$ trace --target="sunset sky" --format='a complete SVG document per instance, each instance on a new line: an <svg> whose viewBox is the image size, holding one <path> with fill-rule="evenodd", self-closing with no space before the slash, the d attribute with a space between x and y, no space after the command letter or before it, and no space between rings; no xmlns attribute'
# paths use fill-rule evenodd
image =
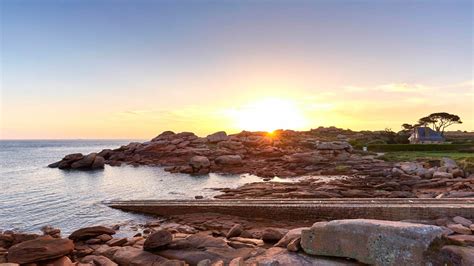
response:
<svg viewBox="0 0 474 266"><path fill-rule="evenodd" d="M398 131L402 123L411 123L428 114L443 111L459 115L465 123L450 127L450 130L474 130L473 44L473 1L197 1L104 1L74 0L39 1L1 0L1 83L0 130L2 139L97 138L152 138L163 130L190 131L203 135L222 129L232 133L242 130L271 130L276 128L307 129L323 126L374 130L388 128Z"/></svg>

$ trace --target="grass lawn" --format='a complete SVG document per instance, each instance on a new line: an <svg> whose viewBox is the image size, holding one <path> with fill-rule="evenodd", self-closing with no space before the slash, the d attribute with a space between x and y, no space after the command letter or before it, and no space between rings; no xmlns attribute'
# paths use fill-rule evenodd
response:
<svg viewBox="0 0 474 266"><path fill-rule="evenodd" d="M399 151L395 152L387 152L382 156L378 158L388 161L412 161L418 159L438 159L443 157L447 157L457 161L460 161L466 159L469 161L474 161L474 153L465 152L447 151Z"/></svg>

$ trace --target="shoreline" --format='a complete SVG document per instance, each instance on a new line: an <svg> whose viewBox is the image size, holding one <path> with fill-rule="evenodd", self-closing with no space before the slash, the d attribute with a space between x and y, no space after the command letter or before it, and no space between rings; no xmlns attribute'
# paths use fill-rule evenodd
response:
<svg viewBox="0 0 474 266"><path fill-rule="evenodd" d="M379 264L387 258L380 255L380 249L393 256L389 261L391 265L431 263L436 266L445 263L452 265L469 265L472 261L474 241L473 233L474 229L473 221L459 216L433 219L394 221L362 219L329 220L319 219L294 219L290 221L275 219L249 218L213 213L197 213L191 214L173 215L154 219L144 224L133 224L134 234L125 236L122 231L124 226L105 227L99 226L81 228L73 232L68 236L61 236L60 229L49 227L43 228L43 235L18 233L10 231L0 232L0 262L21 263L36 263L34 265L79 265L83 266L104 265L268 265L317 265L323 263L331 265L352 265ZM376 249L360 239L370 239L375 236L380 236L390 241L377 243ZM335 245L342 245L343 250L334 249ZM315 242L314 235L324 235Z"/></svg>

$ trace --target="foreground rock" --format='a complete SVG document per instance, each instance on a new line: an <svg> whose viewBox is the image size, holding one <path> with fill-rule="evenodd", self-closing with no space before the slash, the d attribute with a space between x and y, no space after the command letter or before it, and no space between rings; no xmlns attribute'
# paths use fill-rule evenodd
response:
<svg viewBox="0 0 474 266"><path fill-rule="evenodd" d="M98 236L104 235L111 235L115 234L115 230L102 226L94 226L92 227L88 227L77 230L72 233L69 237L69 239L76 241L80 240L84 240Z"/></svg>
<svg viewBox="0 0 474 266"><path fill-rule="evenodd" d="M77 230L72 235L74 240L59 238L59 229L44 226L44 236L20 233L10 231L0 232L0 264L4 262L32 265L90 266L143 265L282 265L361 265L365 263L375 265L473 265L474 249L473 235L458 234L445 227L457 222L472 226L472 220L460 216L439 218L435 220L412 220L405 222L395 222L375 220L341 220L318 222L311 227L306 227L315 221L299 220L261 219L241 217L211 213L178 215L131 226L135 232L133 237L123 237L125 232L117 232L121 237L114 238L110 235L114 231L105 227L90 227ZM274 246L268 243L278 240ZM116 230L122 230L126 223Z"/></svg>
<svg viewBox="0 0 474 266"><path fill-rule="evenodd" d="M153 250L157 249L162 248L171 243L172 239L173 238L171 233L165 230L160 230L149 235L144 243L144 247L143 245L144 250Z"/></svg>
<svg viewBox="0 0 474 266"><path fill-rule="evenodd" d="M309 254L317 255L343 257L347 257L355 259L361 262L373 265L423 265L435 259L432 256L436 255L440 246L443 233L442 229L436 226L415 224L409 223L361 219L356 219L352 220L339 220L328 222L322 222L316 223L309 229L302 231L301 240L301 245L304 251Z"/></svg>
<svg viewBox="0 0 474 266"><path fill-rule="evenodd" d="M8 249L8 262L23 264L28 263L44 260L59 258L69 254L73 251L74 245L72 241L68 239L61 239L53 238L49 236L43 236L35 239L22 242L13 246Z"/></svg>

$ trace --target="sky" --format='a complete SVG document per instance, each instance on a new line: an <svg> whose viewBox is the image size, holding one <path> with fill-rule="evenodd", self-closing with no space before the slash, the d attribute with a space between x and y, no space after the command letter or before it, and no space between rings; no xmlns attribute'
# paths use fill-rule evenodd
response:
<svg viewBox="0 0 474 266"><path fill-rule="evenodd" d="M434 112L447 112L459 115L464 124L451 126L450 130L474 130L473 43L473 1L250 1L203 1L45 0L41 1L1 0L0 139L132 138L149 139L165 130L190 131L202 136L222 129L231 134L243 130L272 130L276 128L304 130L321 126L334 126L356 130L381 130L388 128L398 132L402 123L414 123L420 118Z"/></svg>

